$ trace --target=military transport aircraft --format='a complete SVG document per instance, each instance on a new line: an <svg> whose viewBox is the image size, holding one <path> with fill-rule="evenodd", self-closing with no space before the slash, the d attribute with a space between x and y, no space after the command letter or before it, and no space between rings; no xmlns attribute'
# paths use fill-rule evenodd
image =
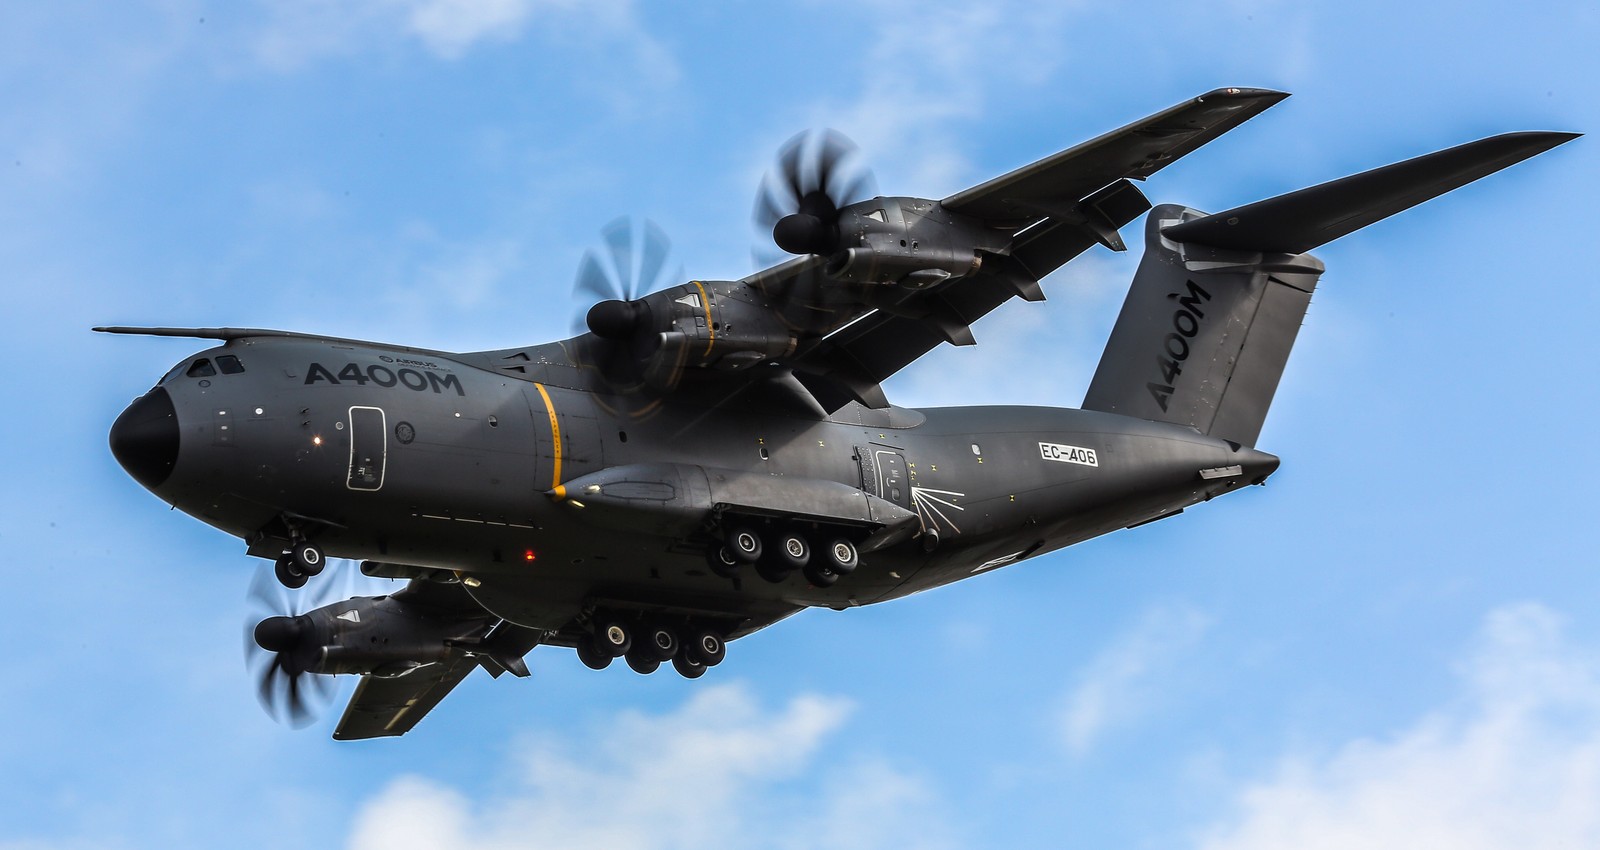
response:
<svg viewBox="0 0 1600 850"><path fill-rule="evenodd" d="M282 609L253 626L267 707L304 719L306 678L355 673L363 677L333 735L337 740L403 735L476 667L526 677L524 655L537 645L568 647L596 670L620 657L641 674L667 663L692 678L723 661L726 644L813 605L841 609L896 599L1157 519L1268 478L1280 460L1254 446L1323 266L1308 250L1576 137L1540 131L1496 136L1216 214L1148 202L1133 181L1142 180L1284 99L1284 92L1226 87L945 198L868 197L850 146L834 134L803 136L786 146L760 194L756 213L791 259L737 281L691 280L643 295L634 290L658 278L666 243L655 229L611 228L605 254L586 258L578 288L604 298L586 313L586 332L558 342L465 354L259 328L108 328L95 330L221 341L179 363L111 426L110 448L132 477L171 505L245 542L290 589L315 579L328 557L360 560L363 574L409 581L390 596L348 598L302 612ZM1011 298L1043 300L1040 279L1094 245L1124 251L1119 229L1147 211L1144 256L1080 410L1028 407L896 408L881 382L940 344L973 345L972 323Z"/></svg>

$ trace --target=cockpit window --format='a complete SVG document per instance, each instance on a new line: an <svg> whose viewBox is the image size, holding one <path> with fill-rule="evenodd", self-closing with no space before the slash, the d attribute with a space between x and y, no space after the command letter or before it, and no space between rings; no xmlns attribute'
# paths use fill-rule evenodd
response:
<svg viewBox="0 0 1600 850"><path fill-rule="evenodd" d="M233 355L219 355L216 360L216 365L223 374L235 374L243 372L244 368L237 357Z"/></svg>
<svg viewBox="0 0 1600 850"><path fill-rule="evenodd" d="M188 377L197 378L215 376L216 370L209 359L205 358L200 358L191 365L186 373Z"/></svg>

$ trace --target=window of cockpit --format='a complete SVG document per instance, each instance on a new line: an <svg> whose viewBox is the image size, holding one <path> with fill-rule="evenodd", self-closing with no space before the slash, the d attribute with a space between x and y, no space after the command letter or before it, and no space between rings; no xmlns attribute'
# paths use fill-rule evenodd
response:
<svg viewBox="0 0 1600 850"><path fill-rule="evenodd" d="M243 372L244 368L238 358L233 355L221 355L216 358L216 364L222 374L235 374Z"/></svg>
<svg viewBox="0 0 1600 850"><path fill-rule="evenodd" d="M193 378L201 378L215 376L216 370L208 358L200 358L193 363L186 372L187 376Z"/></svg>

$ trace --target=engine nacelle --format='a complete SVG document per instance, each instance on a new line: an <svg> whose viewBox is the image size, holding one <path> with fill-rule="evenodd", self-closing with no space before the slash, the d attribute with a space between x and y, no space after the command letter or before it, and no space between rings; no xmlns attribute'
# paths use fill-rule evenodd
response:
<svg viewBox="0 0 1600 850"><path fill-rule="evenodd" d="M826 270L830 277L853 283L899 284L914 288L922 288L976 272L981 265L980 254L970 249L964 251L943 246L924 248L913 240L908 247L874 245L869 242L868 246L847 248L831 260Z"/></svg>
<svg viewBox="0 0 1600 850"><path fill-rule="evenodd" d="M445 660L455 649L455 643L481 638L495 622L489 617L462 618L407 603L393 596L375 597L357 597L324 606L295 617L270 617L256 626L255 639L260 647L283 655L286 669L323 674L371 674L381 676L401 675L417 667Z"/></svg>
<svg viewBox="0 0 1600 850"><path fill-rule="evenodd" d="M642 372L648 384L666 389L687 369L738 369L795 352L798 342L795 332L764 300L762 294L732 281L697 281L647 296L655 340Z"/></svg>
<svg viewBox="0 0 1600 850"><path fill-rule="evenodd" d="M857 203L839 211L840 248L830 258L825 272L835 280L861 284L893 284L919 289L975 273L981 265L981 252L1002 251L1011 236L977 220L945 210L937 201L905 197L880 197Z"/></svg>

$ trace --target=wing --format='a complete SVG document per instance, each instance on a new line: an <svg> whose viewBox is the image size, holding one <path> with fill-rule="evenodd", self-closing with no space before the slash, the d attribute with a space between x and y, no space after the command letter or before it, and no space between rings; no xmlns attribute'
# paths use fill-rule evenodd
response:
<svg viewBox="0 0 1600 850"><path fill-rule="evenodd" d="M1038 281L1097 243L1119 251L1125 247L1116 231L1151 207L1130 179L1145 178L1287 97L1287 93L1258 89L1229 88L1216 90L939 201L941 208L1010 235L1009 241L983 254L981 269L876 309L799 350L787 361L795 376L823 408L831 412L853 401L875 409L889 406L880 383L941 343L974 344L970 324L1016 295L1032 302L1045 299ZM745 279L771 290L817 273L819 258L800 258Z"/></svg>
<svg viewBox="0 0 1600 850"><path fill-rule="evenodd" d="M553 347L476 353L495 369L524 378L611 394L636 394L645 410L669 393L680 393L690 403L713 408L760 386L779 387L811 415L813 400L829 413L853 401L877 409L889 407L879 383L940 343L973 344L972 323L1012 297L1043 300L1039 280L1096 243L1124 251L1118 229L1151 207L1131 180L1143 179L1287 97L1284 93L1260 89L1218 89L940 201L910 197L877 197L845 205L815 225L831 235L828 255L800 256L737 281L697 281L652 293L609 312L605 337L588 333Z"/></svg>
<svg viewBox="0 0 1600 850"><path fill-rule="evenodd" d="M1016 295L1033 302L1045 298L1038 280L1097 243L1097 237L1072 224L1046 221L1018 235L1010 254L991 258L980 272L917 298L918 312L877 310L824 339L790 363L796 377L826 411L833 412L853 400L873 409L889 406L880 383L941 343L974 344L970 324ZM1130 184L1134 197L1124 198L1125 207L1110 217L1118 228L1137 217L1149 205Z"/></svg>
<svg viewBox="0 0 1600 850"><path fill-rule="evenodd" d="M333 734L334 740L351 740L402 735L412 728L479 664L462 651L449 660L417 668L404 676L386 678L364 675Z"/></svg>
<svg viewBox="0 0 1600 850"><path fill-rule="evenodd" d="M1069 204L1121 178L1143 179L1288 97L1288 93L1252 88L1222 88L1203 95L944 199L941 203L947 209L991 221L1032 221L1064 203Z"/></svg>
<svg viewBox="0 0 1600 850"><path fill-rule="evenodd" d="M491 627L492 619L466 637L453 641L454 650L442 661L418 667L402 675L385 677L368 674L363 676L332 737L339 741L403 735L410 730L476 667L482 666L497 678L506 671L523 678L529 674L522 657L541 641L542 633L500 622ZM415 578L392 597L408 606L448 618L486 616L486 612L460 585Z"/></svg>

